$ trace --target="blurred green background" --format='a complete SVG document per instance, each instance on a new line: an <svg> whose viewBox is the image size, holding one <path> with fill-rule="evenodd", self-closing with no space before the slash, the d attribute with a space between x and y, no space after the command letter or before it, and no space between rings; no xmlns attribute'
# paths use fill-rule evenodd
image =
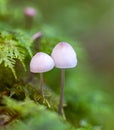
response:
<svg viewBox="0 0 114 130"><path fill-rule="evenodd" d="M84 121L94 125L98 125L104 128L101 130L114 130L114 126L113 124L114 120L114 116L113 111L114 105L113 101L114 97L114 41L114 1L112 0L52 0L22 0L16 1L18 0L10 0L8 9L12 11L15 15L15 19L19 26L23 26L21 20L23 16L21 14L24 8L28 6L36 8L37 12L36 26L34 30L40 30L40 27L37 26L38 23L43 23L43 27L46 32L53 34L53 31L56 37L63 36L67 37L73 40L73 45L77 52L78 61L78 65L75 69L67 70L67 74L68 78L66 78L65 99L68 107L65 108L65 113L69 120L73 125L83 123ZM49 74L45 75L48 76L47 83L51 85L55 84L50 82L51 79ZM13 24L11 17L8 24ZM71 114L69 111L71 108ZM17 27L17 25L14 26Z"/></svg>
<svg viewBox="0 0 114 130"><path fill-rule="evenodd" d="M114 69L114 36L113 38L114 30L114 1L112 0L70 0L72 1L66 0L47 0L49 1L41 0L36 0L38 1L33 0L33 6L37 1L38 10L39 8L42 13L43 17L43 21L53 27L53 26L56 27L55 30L57 29L61 31L63 34L68 36L79 42L86 50L88 58L89 66L93 72L93 74L96 78L96 82L92 82L94 86L96 84L97 89L99 87L104 90L109 92L113 97L114 87L113 89L114 81L113 77ZM25 4L27 4L26 1Z"/></svg>

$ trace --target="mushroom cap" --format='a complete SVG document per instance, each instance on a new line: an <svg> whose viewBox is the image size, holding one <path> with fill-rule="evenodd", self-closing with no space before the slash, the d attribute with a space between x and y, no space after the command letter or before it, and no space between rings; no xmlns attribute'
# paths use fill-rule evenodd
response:
<svg viewBox="0 0 114 130"><path fill-rule="evenodd" d="M65 42L59 42L54 48L51 55L55 63L56 68L72 68L76 66L77 64L77 59L76 54L74 50L71 45Z"/></svg>
<svg viewBox="0 0 114 130"><path fill-rule="evenodd" d="M39 52L35 54L32 58L32 59L30 63L30 72L37 73L41 73L49 71L52 69L53 69L54 65L55 65L53 60L48 54L41 52Z"/></svg>
<svg viewBox="0 0 114 130"><path fill-rule="evenodd" d="M30 7L26 7L24 10L25 15L32 17L36 15L36 13L37 13L35 8Z"/></svg>
<svg viewBox="0 0 114 130"><path fill-rule="evenodd" d="M38 32L36 33L32 36L32 40L35 40L41 37L42 36L42 32Z"/></svg>

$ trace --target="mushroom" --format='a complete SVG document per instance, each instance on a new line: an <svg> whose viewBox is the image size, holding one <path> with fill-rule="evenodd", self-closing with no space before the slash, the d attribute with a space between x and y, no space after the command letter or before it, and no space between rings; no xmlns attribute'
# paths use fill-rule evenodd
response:
<svg viewBox="0 0 114 130"><path fill-rule="evenodd" d="M53 60L48 54L41 52L39 52L35 54L32 58L30 64L30 72L35 73L40 73L40 90L43 97L43 73L51 70L52 68L53 70L54 65L55 65Z"/></svg>
<svg viewBox="0 0 114 130"><path fill-rule="evenodd" d="M33 23L33 18L36 16L37 12L35 8L31 7L26 7L24 10L25 20L25 24L26 28L31 28L31 27Z"/></svg>
<svg viewBox="0 0 114 130"><path fill-rule="evenodd" d="M34 41L38 39L43 35L42 32L39 32L35 33L32 37L33 42Z"/></svg>
<svg viewBox="0 0 114 130"><path fill-rule="evenodd" d="M25 15L29 16L30 17L34 17L36 14L36 10L32 7L26 7L24 11Z"/></svg>
<svg viewBox="0 0 114 130"><path fill-rule="evenodd" d="M54 48L52 51L52 54L51 55L55 63L56 68L60 68L61 70L61 86L60 99L59 103L58 112L61 116L62 115L63 101L64 96L64 92L65 76L65 69L68 68L74 68L77 64L77 59L76 54L74 50L71 45L65 42L59 42Z"/></svg>

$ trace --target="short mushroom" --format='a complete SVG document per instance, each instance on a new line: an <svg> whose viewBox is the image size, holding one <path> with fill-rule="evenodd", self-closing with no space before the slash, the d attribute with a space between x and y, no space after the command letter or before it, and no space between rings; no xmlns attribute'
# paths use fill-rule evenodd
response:
<svg viewBox="0 0 114 130"><path fill-rule="evenodd" d="M51 70L52 68L53 70L54 65L55 65L53 60L48 54L41 52L36 53L34 56L33 56L31 61L30 64L30 72L35 73L40 73L40 88L42 96L43 96L43 73Z"/></svg>
<svg viewBox="0 0 114 130"><path fill-rule="evenodd" d="M38 39L43 35L42 32L39 32L35 33L32 37L33 42L34 41Z"/></svg>
<svg viewBox="0 0 114 130"><path fill-rule="evenodd" d="M61 89L60 98L58 112L61 116L62 114L63 102L64 94L64 90L65 74L65 69L68 68L74 68L77 64L77 59L76 54L74 50L71 45L65 42L59 42L54 48L52 51L52 54L51 55L55 63L56 68L60 68L61 70Z"/></svg>

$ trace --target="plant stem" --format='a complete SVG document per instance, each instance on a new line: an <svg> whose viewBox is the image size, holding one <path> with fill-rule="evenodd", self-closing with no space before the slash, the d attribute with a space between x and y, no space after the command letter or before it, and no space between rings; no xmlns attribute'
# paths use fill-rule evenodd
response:
<svg viewBox="0 0 114 130"><path fill-rule="evenodd" d="M43 77L43 73L40 73L40 90L42 97L43 95L43 82L44 84Z"/></svg>
<svg viewBox="0 0 114 130"><path fill-rule="evenodd" d="M64 96L64 91L65 77L65 70L63 68L61 71L61 86L60 97L58 110L58 114L61 115L62 115L63 102Z"/></svg>

